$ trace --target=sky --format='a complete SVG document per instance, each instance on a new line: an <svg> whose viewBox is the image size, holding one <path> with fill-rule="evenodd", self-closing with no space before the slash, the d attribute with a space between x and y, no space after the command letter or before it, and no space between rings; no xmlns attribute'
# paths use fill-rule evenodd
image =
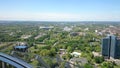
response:
<svg viewBox="0 0 120 68"><path fill-rule="evenodd" d="M23 20L40 21L120 21L120 0L0 0L0 20Z"/></svg>

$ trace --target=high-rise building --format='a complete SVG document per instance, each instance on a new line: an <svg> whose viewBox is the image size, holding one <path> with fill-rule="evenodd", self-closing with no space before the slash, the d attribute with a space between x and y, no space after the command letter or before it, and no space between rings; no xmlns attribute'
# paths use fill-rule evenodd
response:
<svg viewBox="0 0 120 68"><path fill-rule="evenodd" d="M116 36L112 35L110 36L109 36L105 38L102 39L102 55L107 58L110 59L108 58L112 58L116 59L120 58L120 38L119 40Z"/></svg>

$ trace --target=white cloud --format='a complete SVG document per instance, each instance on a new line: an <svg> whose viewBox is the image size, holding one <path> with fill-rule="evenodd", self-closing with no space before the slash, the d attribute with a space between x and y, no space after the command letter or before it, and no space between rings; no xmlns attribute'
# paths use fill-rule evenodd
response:
<svg viewBox="0 0 120 68"><path fill-rule="evenodd" d="M48 21L81 21L86 20L84 21L95 20L120 20L120 16L116 15L112 16L114 15L97 14L76 14L62 13L29 13L25 12L27 13L16 12L16 13L7 14L3 13L5 14L0 14L0 19L3 20L33 20Z"/></svg>

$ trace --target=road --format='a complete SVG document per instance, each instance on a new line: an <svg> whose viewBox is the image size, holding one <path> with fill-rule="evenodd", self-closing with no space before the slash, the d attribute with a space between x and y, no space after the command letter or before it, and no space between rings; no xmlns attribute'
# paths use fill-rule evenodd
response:
<svg viewBox="0 0 120 68"><path fill-rule="evenodd" d="M52 47L56 46L59 42L55 42L53 46Z"/></svg>

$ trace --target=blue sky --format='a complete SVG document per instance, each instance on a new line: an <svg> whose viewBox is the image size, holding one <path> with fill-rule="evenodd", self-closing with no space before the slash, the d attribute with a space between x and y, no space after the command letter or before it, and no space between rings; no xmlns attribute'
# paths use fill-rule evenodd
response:
<svg viewBox="0 0 120 68"><path fill-rule="evenodd" d="M0 0L0 20L32 20L49 21L120 21L120 0Z"/></svg>

